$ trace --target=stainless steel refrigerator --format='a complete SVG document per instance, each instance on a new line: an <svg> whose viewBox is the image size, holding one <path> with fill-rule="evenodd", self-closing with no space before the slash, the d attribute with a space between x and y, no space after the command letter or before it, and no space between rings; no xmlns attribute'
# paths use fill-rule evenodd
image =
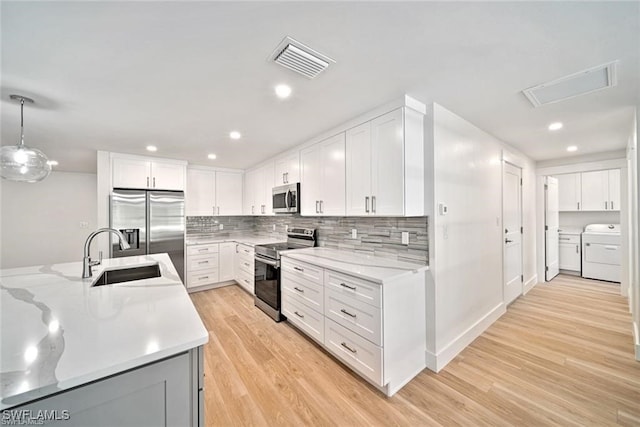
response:
<svg viewBox="0 0 640 427"><path fill-rule="evenodd" d="M184 193L180 191L154 191L122 189L114 189L111 197L110 226L121 231L130 245L130 249L120 250L118 242L112 239L111 246L111 257L120 257L160 253L168 254L184 284L184 250L185 216Z"/></svg>

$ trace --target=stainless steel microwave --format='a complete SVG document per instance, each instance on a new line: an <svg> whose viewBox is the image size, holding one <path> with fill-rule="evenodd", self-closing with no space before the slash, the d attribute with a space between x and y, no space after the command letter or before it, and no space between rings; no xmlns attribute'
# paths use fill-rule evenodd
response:
<svg viewBox="0 0 640 427"><path fill-rule="evenodd" d="M276 213L300 213L300 201L299 197L300 191L300 183L295 183L282 186L274 187L272 192L273 212Z"/></svg>

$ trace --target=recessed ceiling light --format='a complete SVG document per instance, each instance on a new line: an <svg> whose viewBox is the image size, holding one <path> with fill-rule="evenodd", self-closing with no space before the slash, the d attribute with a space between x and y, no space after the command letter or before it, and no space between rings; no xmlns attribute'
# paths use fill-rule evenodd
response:
<svg viewBox="0 0 640 427"><path fill-rule="evenodd" d="M562 128L563 127L563 123L559 122L553 122L555 123L551 123L548 127L549 130L552 131L558 130Z"/></svg>
<svg viewBox="0 0 640 427"><path fill-rule="evenodd" d="M153 145L148 145L146 148L146 150L151 152L155 152L157 151L157 147Z"/></svg>
<svg viewBox="0 0 640 427"><path fill-rule="evenodd" d="M282 99L289 97L292 91L291 87L285 84L280 84L276 86L275 87L275 92L278 97Z"/></svg>
<svg viewBox="0 0 640 427"><path fill-rule="evenodd" d="M576 146L568 146L567 149L568 152L574 152L578 150L578 147Z"/></svg>
<svg viewBox="0 0 640 427"><path fill-rule="evenodd" d="M215 154L208 154L208 159L213 160L217 159L217 155Z"/></svg>
<svg viewBox="0 0 640 427"><path fill-rule="evenodd" d="M49 160L47 163L51 166L58 166L58 161L54 160Z"/></svg>
<svg viewBox="0 0 640 427"><path fill-rule="evenodd" d="M241 133L237 131L231 131L229 135L230 138L236 140L241 138Z"/></svg>

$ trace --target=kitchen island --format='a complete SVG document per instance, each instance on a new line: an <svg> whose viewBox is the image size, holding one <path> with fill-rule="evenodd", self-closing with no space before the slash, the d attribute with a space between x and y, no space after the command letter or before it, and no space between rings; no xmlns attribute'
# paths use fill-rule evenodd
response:
<svg viewBox="0 0 640 427"><path fill-rule="evenodd" d="M93 277L82 279L82 262L0 270L0 409L4 418L19 416L28 417L43 411L64 425L203 425L202 400L202 346L208 342L208 333L166 253L104 260L101 265L93 267ZM92 283L101 275L102 271L158 264L160 277L93 287Z"/></svg>

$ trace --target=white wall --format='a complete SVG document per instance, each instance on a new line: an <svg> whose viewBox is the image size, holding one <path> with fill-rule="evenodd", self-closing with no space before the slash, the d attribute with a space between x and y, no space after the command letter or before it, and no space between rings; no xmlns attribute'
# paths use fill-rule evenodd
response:
<svg viewBox="0 0 640 427"><path fill-rule="evenodd" d="M584 229L585 226L589 224L599 223L606 224L620 224L621 218L620 211L608 212L594 212L591 211L587 212L559 212L559 220L560 228L572 227L573 228L580 228Z"/></svg>
<svg viewBox="0 0 640 427"><path fill-rule="evenodd" d="M523 179L523 213L525 232L523 239L525 281L535 281L535 170L533 162L512 148L441 106L434 104L433 109L427 116L429 125L425 127L426 161L426 196L429 221L429 271L427 283L427 363L430 369L438 371L501 315L506 311L503 299L502 248L502 164L503 148L524 160ZM438 215L438 203L445 203L450 211L446 216Z"/></svg>
<svg viewBox="0 0 640 427"><path fill-rule="evenodd" d="M638 137L640 122L638 118L639 111L636 110L635 120L631 128L627 149L627 157L629 168L629 193L630 197L629 210L629 218L630 236L629 240L630 252L629 260L630 270L629 297L630 307L632 314L635 339L636 353L636 359L640 361L640 240L640 220L639 216L640 180L640 174L638 170L640 163L640 150L638 150Z"/></svg>
<svg viewBox="0 0 640 427"><path fill-rule="evenodd" d="M81 261L84 241L90 232L95 229L97 216L96 197L96 174L53 172L44 181L32 184L12 182L4 180L0 183L1 193L0 197L1 203L0 268L5 268L76 261Z"/></svg>

